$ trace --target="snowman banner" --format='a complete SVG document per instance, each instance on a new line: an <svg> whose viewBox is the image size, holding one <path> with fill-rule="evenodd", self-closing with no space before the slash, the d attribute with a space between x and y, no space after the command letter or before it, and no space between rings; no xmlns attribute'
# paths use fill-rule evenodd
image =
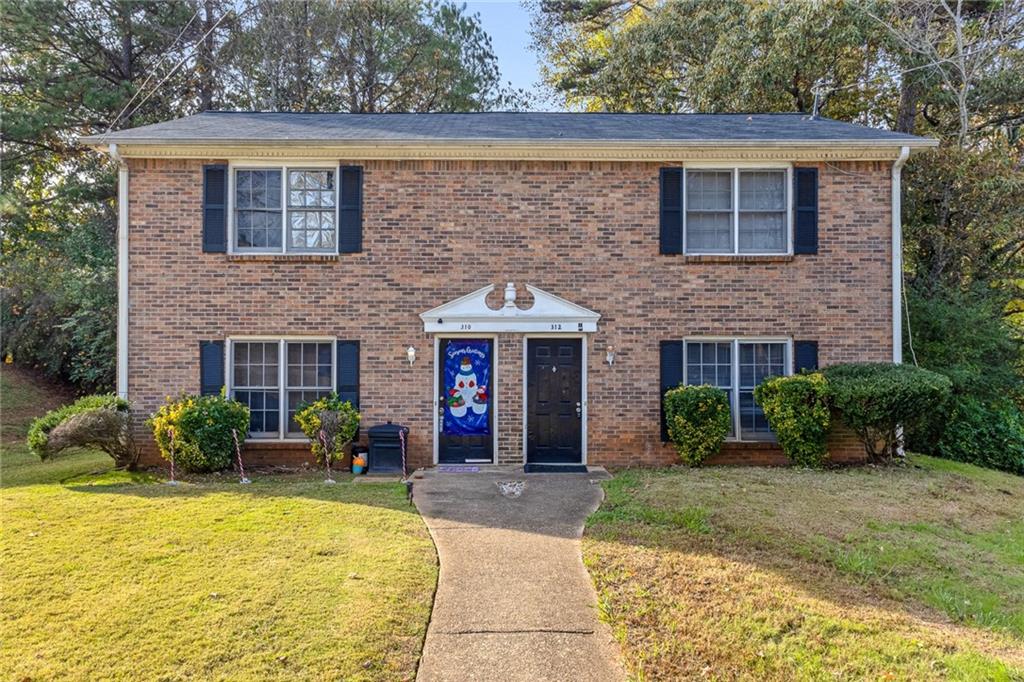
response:
<svg viewBox="0 0 1024 682"><path fill-rule="evenodd" d="M449 341L446 348L444 366L445 406L443 420L443 431L450 435L490 435L488 410L491 363L491 342L486 340L467 340L459 339Z"/></svg>

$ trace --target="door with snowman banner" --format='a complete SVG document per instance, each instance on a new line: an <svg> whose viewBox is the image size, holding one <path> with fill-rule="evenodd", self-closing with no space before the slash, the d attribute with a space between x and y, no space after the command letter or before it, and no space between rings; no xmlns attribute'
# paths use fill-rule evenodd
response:
<svg viewBox="0 0 1024 682"><path fill-rule="evenodd" d="M489 339L441 339L439 344L438 459L441 463L493 462L493 398L491 391L493 372L493 341Z"/></svg>

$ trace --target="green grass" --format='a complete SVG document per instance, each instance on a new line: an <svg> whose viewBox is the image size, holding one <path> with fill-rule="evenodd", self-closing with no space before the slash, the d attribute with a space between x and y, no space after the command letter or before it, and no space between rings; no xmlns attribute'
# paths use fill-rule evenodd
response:
<svg viewBox="0 0 1024 682"><path fill-rule="evenodd" d="M404 680L413 678L430 612L436 577L436 557L427 531L399 485L345 482L324 485L322 473L253 476L253 484L241 487L232 475L195 477L178 486L167 486L160 475L111 471L109 457L84 451L40 464L7 432L0 459L2 526L0 536L3 587L0 604L0 676L4 679L301 679ZM0 407L16 415L26 403L47 407L47 396L5 369L0 375Z"/></svg>
<svg viewBox="0 0 1024 682"><path fill-rule="evenodd" d="M596 583L602 612L622 643L630 671L636 679L716 678L721 679L1024 679L1024 478L915 455L909 467L868 467L822 472L787 469L737 468L622 472L605 484L606 500L589 520L584 542L585 561Z"/></svg>

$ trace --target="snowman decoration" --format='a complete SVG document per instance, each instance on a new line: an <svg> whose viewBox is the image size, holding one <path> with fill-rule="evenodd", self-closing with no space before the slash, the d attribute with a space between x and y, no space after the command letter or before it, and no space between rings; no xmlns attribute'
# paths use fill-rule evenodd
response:
<svg viewBox="0 0 1024 682"><path fill-rule="evenodd" d="M463 418L470 409L477 415L483 414L486 410L487 402L486 386L479 386L469 356L464 356L461 361L458 373L455 378L454 384L449 390L448 405L452 416L456 418Z"/></svg>

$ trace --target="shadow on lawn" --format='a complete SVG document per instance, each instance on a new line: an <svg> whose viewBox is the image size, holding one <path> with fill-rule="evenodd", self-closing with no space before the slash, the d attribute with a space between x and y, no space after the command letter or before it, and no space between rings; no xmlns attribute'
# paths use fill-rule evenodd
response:
<svg viewBox="0 0 1024 682"><path fill-rule="evenodd" d="M236 474L187 475L172 486L162 470L128 472L111 470L106 472L85 474L60 483L68 490L84 494L121 495L155 499L187 499L221 494L242 495L263 499L285 497L374 506L416 515L416 509L406 498L405 485L396 482L363 480L356 483L350 474L334 473L335 484L325 483L325 475L323 471L279 472L271 473L247 472L252 482L241 485Z"/></svg>

